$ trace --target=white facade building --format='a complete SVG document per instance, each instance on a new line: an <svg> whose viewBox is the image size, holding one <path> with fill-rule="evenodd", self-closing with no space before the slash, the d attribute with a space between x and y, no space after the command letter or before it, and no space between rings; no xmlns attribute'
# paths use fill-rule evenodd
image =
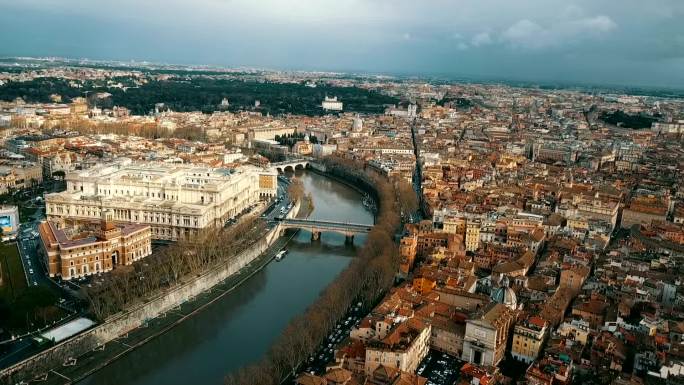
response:
<svg viewBox="0 0 684 385"><path fill-rule="evenodd" d="M188 165L149 163L135 163L128 159L121 159L111 164L102 164L86 170L66 174L67 191L45 195L47 219L61 225L97 220L101 217L103 210L111 210L114 222L125 222L151 225L153 239L175 240L195 235L204 228L220 225L260 199L277 195L277 172L252 166L244 166L236 169L212 168Z"/></svg>
<svg viewBox="0 0 684 385"><path fill-rule="evenodd" d="M467 320L461 359L467 362L483 366L496 366L503 359L507 343L508 333L515 316L514 311L499 303L491 303L482 309L470 319Z"/></svg>
<svg viewBox="0 0 684 385"><path fill-rule="evenodd" d="M322 103L322 108L325 110L338 111L342 111L343 109L343 103L340 101L338 101L337 97L327 97L327 95Z"/></svg>

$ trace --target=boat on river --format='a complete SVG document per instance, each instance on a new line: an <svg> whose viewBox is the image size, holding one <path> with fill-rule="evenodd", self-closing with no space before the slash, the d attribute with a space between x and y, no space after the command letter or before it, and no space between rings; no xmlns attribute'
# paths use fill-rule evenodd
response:
<svg viewBox="0 0 684 385"><path fill-rule="evenodd" d="M284 258L287 253L287 250L282 250L276 254L275 259L276 261L280 261Z"/></svg>

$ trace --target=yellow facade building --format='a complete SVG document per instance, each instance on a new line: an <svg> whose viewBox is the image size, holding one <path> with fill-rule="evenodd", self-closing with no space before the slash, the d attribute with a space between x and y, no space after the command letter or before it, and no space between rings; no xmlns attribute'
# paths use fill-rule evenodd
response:
<svg viewBox="0 0 684 385"><path fill-rule="evenodd" d="M548 332L548 322L539 317L531 316L517 323L514 328L511 354L514 359L527 363L533 362L540 354Z"/></svg>
<svg viewBox="0 0 684 385"><path fill-rule="evenodd" d="M469 220L466 226L465 242L467 251L475 251L479 248L480 238L480 232L481 224L480 220L476 219L474 220Z"/></svg>

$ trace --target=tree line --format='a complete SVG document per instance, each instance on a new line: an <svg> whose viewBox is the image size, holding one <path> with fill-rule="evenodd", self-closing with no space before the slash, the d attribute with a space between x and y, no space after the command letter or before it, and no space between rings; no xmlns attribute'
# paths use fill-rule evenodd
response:
<svg viewBox="0 0 684 385"><path fill-rule="evenodd" d="M180 241L160 249L136 264L113 270L101 283L81 288L83 297L87 300L90 313L100 321L116 313L124 310L146 298L156 295L187 280L231 262L239 253L253 246L266 233L266 224L261 218L249 217L225 229L209 229L190 240Z"/></svg>
<svg viewBox="0 0 684 385"><path fill-rule="evenodd" d="M650 128L654 122L657 122L660 115L657 114L652 116L642 113L632 115L621 110L617 110L610 112L604 112L598 117L602 120L607 123L617 126L635 129L641 129Z"/></svg>
<svg viewBox="0 0 684 385"><path fill-rule="evenodd" d="M292 320L273 344L263 359L226 376L225 385L273 385L280 384L282 380L295 375L300 364L310 355L318 349L339 321L356 302L362 302L365 309L369 310L373 305L393 284L398 265L398 248L393 238L401 223L399 215L400 205L395 185L382 177L366 173L363 163L335 156L327 158L323 161L329 173L341 178L374 194L379 207L376 223L356 257L319 296L317 300L301 315Z"/></svg>
<svg viewBox="0 0 684 385"><path fill-rule="evenodd" d="M297 132L292 133L294 134L286 134L281 136L279 135L275 135L274 140L278 142L279 144L284 145L291 147L296 143L300 141L303 141L306 135L303 133ZM316 136L311 136L309 139L311 143L315 144L319 142Z"/></svg>
<svg viewBox="0 0 684 385"><path fill-rule="evenodd" d="M206 142L207 137L204 128L200 126L184 126L171 130L161 127L157 123L121 122L95 122L80 118L74 118L66 120L60 121L50 127L54 129L59 129L67 131L76 131L84 135L89 134L113 134L125 136L132 135L150 139L169 138L174 138ZM21 122L12 122L12 126L18 128L22 127Z"/></svg>
<svg viewBox="0 0 684 385"><path fill-rule="evenodd" d="M39 78L22 82L10 82L0 87L0 100L12 101L19 97L30 103L50 103L52 94L60 95L65 103L77 97L82 97L88 92L109 92L112 97L97 100L97 107L110 108L115 105L126 107L134 114L145 115L153 111L157 103L164 103L165 107L178 112L200 111L204 113L210 113L226 109L221 103L224 98L228 99L230 105L227 109L232 111L251 110L273 115L290 114L315 116L327 114L320 105L325 96L337 96L344 102L345 111L365 113L382 113L387 105L397 104L398 99L378 92L357 87L344 87L322 84L312 88L299 83L280 83L274 82L216 78L205 76L192 75L179 77L167 80L150 80L142 85L126 89L107 87L105 81L83 81L80 88L72 87L70 80L58 78ZM116 81L132 84L128 78L122 77ZM255 107L255 100L261 101L259 107Z"/></svg>

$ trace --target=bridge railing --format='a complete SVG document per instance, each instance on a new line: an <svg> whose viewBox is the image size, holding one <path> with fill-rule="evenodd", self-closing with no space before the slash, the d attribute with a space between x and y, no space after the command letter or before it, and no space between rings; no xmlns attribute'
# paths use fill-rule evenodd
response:
<svg viewBox="0 0 684 385"><path fill-rule="evenodd" d="M284 219L280 221L284 223L301 224L310 224L329 225L336 226L334 225L345 226L368 227L373 227L373 224L365 224L349 222L326 221L322 220L317 220L297 219L292 218L288 219Z"/></svg>
<svg viewBox="0 0 684 385"><path fill-rule="evenodd" d="M352 223L348 223L327 221L306 220L296 219L283 219L278 221L286 227L297 227L318 229L322 230L339 231L362 232L370 232L374 225Z"/></svg>

